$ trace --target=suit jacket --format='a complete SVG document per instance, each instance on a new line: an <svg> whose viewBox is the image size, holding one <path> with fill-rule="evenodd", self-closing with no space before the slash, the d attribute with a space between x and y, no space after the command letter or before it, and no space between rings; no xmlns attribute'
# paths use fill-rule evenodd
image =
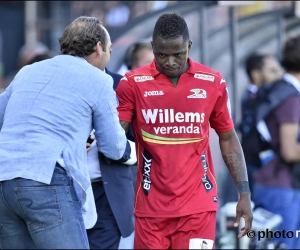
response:
<svg viewBox="0 0 300 250"><path fill-rule="evenodd" d="M100 168L105 192L109 203L121 233L122 237L128 237L132 233L134 229L133 220L134 192L133 188L132 177L130 166L118 163L113 161L108 165L99 154L100 164Z"/></svg>
<svg viewBox="0 0 300 250"><path fill-rule="evenodd" d="M116 220L121 233L123 237L127 237L134 231L133 218L134 194L132 179L131 167L127 165L121 164L113 161L109 164L103 159L101 154L99 154L100 168L105 192L109 203ZM106 73L112 76L114 83L114 90L117 85L122 77L121 75L113 73L106 69Z"/></svg>
<svg viewBox="0 0 300 250"><path fill-rule="evenodd" d="M113 87L114 91L116 89L119 82L122 77L122 75L114 73L110 71L106 68L105 69L106 73L110 75L113 79Z"/></svg>

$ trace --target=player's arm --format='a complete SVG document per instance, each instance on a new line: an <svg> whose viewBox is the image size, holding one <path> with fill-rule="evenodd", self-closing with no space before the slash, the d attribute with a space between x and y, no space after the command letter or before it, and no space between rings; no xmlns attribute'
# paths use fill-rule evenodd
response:
<svg viewBox="0 0 300 250"><path fill-rule="evenodd" d="M134 107L133 103L135 98L134 92L132 91L132 87L127 78L126 74L120 81L116 89L116 93L119 103L118 107L117 108L118 113L121 127L124 129L126 134L128 135L128 132L130 128L130 122L132 118L133 114ZM135 145L134 140L130 140L128 139L129 144L130 142L131 150L130 160L123 164L131 165L136 163L136 158Z"/></svg>
<svg viewBox="0 0 300 250"><path fill-rule="evenodd" d="M217 132L219 138L219 142L222 155L224 161L237 187L239 194L239 199L236 210L236 227L239 222L241 217L243 217L245 221L245 225L242 229L241 233L237 236L240 238L246 235L247 231L251 229L252 225L253 216L251 206L250 192L245 162L243 152L238 138L234 129L227 132Z"/></svg>
<svg viewBox="0 0 300 250"><path fill-rule="evenodd" d="M233 179L236 184L239 182L243 181L248 182L248 178L245 163L243 152L239 141L234 129L230 130L232 131L221 133L222 132L217 132L219 139L220 147L222 154L223 159L229 170Z"/></svg>
<svg viewBox="0 0 300 250"><path fill-rule="evenodd" d="M127 134L130 124L129 122L124 121L120 121L121 126L122 126L125 131L126 135Z"/></svg>

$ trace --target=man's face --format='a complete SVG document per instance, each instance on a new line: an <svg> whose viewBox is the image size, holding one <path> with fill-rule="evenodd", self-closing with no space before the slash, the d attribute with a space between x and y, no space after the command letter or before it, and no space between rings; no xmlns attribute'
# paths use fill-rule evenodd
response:
<svg viewBox="0 0 300 250"><path fill-rule="evenodd" d="M261 80L262 84L269 83L274 81L278 79L282 76L283 71L279 63L275 58L271 57L266 57L264 60L264 65L261 70Z"/></svg>
<svg viewBox="0 0 300 250"><path fill-rule="evenodd" d="M106 51L104 52L101 46L101 49L102 51L99 62L99 67L102 71L106 67L110 59L111 54L112 50L112 45L110 36L107 30L102 26L102 27L105 31L107 40L106 47Z"/></svg>
<svg viewBox="0 0 300 250"><path fill-rule="evenodd" d="M165 40L159 36L151 42L156 63L156 67L159 72L171 78L177 77L181 75L182 73L186 72L189 66L187 62L188 57L192 42L183 40L182 36L175 39L169 40Z"/></svg>
<svg viewBox="0 0 300 250"><path fill-rule="evenodd" d="M137 62L136 62L132 64L132 69L134 69L151 63L154 57L153 52L151 49L147 48L140 50L138 54Z"/></svg>

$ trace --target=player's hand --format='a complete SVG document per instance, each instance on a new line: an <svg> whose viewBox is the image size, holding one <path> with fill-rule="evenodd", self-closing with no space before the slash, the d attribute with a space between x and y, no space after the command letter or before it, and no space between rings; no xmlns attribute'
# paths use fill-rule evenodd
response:
<svg viewBox="0 0 300 250"><path fill-rule="evenodd" d="M246 193L241 193L240 196L239 200L237 204L236 211L236 215L234 227L238 227L241 218L244 218L245 222L244 228L243 226L241 229L241 231L239 235L238 234L238 238L240 238L246 235L246 234L252 227L253 215L252 211L251 204L250 194Z"/></svg>

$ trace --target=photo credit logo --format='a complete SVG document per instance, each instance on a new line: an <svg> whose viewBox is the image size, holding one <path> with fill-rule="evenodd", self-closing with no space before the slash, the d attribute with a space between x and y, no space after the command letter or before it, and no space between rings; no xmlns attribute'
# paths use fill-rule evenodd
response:
<svg viewBox="0 0 300 250"><path fill-rule="evenodd" d="M258 231L250 230L247 232L247 236L248 238L252 238L257 237L258 241L259 241L262 239L269 238L267 239L284 238L299 238L300 232L300 230L296 230L295 232L291 230L284 230L286 229L281 230L277 230L273 231L268 229L264 230L260 230Z"/></svg>

